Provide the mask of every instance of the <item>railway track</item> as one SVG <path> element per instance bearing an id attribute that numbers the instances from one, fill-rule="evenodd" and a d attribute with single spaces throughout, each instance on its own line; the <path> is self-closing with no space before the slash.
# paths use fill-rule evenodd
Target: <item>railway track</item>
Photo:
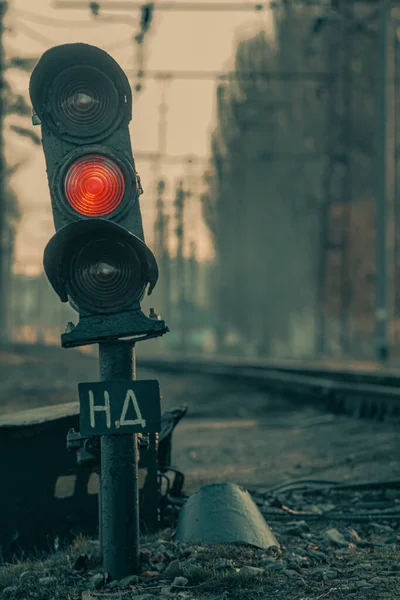
<path id="1" fill-rule="evenodd" d="M 93 475 L 93 464 L 78 466 L 75 454 L 66 451 L 66 434 L 70 428 L 79 429 L 79 408 L 77 402 L 31 409 L 25 412 L 10 412 L 0 418 L 0 456 L 13 457 L 12 464 L 7 460 L 0 461 L 0 488 L 9 490 L 9 494 L 0 496 L 0 545 L 5 553 L 11 553 L 18 544 L 25 550 L 33 545 L 43 547 L 58 535 L 67 539 L 71 532 L 82 532 L 93 536 L 97 526 L 97 493 Z M 138 364 L 140 378 L 140 367 L 161 374 L 178 375 L 186 375 L 186 386 L 193 373 L 197 388 L 202 377 L 216 379 L 215 389 L 236 389 L 232 382 L 238 381 L 238 399 L 241 393 L 240 382 L 245 383 L 247 389 L 267 390 L 278 396 L 292 397 L 297 404 L 307 402 L 337 412 L 382 420 L 400 418 L 400 374 L 359 365 L 346 368 L 272 361 L 247 361 L 236 358 L 162 357 L 145 357 L 139 353 Z M 58 349 L 43 349 L 41 361 L 52 365 L 51 372 L 56 373 L 63 361 L 71 360 L 67 377 L 80 377 L 74 366 L 77 362 L 88 377 L 93 360 Z M 164 478 L 169 472 L 170 482 L 178 474 L 171 464 L 171 446 L 172 420 L 161 436 L 158 454 L 158 467 Z M 156 473 L 150 474 L 151 461 L 145 457 L 149 451 L 144 445 L 140 467 L 143 511 L 151 506 L 148 495 L 150 482 L 156 483 Z M 29 354 L 28 359 L 39 353 L 36 347 L 15 350 L 18 355 Z"/>
<path id="2" fill-rule="evenodd" d="M 183 373 L 203 373 L 208 376 L 220 377 L 245 381 L 257 387 L 312 401 L 319 401 L 321 405 L 334 412 L 347 414 L 359 418 L 371 418 L 380 420 L 400 418 L 400 371 L 384 369 L 372 364 L 358 364 L 351 366 L 319 364 L 311 365 L 307 363 L 302 364 L 298 362 L 257 360 L 251 361 L 235 358 L 213 358 L 207 359 L 188 356 L 184 358 L 143 358 L 138 361 L 140 365 L 159 371 Z"/>
<path id="3" fill-rule="evenodd" d="M 238 357 L 207 357 L 191 355 L 155 356 L 146 356 L 138 351 L 138 366 L 155 372 L 173 375 L 188 375 L 192 374 L 244 382 L 258 389 L 263 389 L 292 397 L 297 401 L 318 402 L 320 407 L 336 413 L 342 413 L 356 417 L 377 419 L 400 419 L 400 370 L 384 368 L 375 363 L 361 362 L 344 364 L 338 361 L 317 361 L 313 362 L 301 361 L 259 359 Z M 59 353 L 65 356 L 65 351 L 58 348 L 42 347 L 43 358 Z M 15 347 L 18 353 L 32 353 L 32 347 L 19 345 Z"/>

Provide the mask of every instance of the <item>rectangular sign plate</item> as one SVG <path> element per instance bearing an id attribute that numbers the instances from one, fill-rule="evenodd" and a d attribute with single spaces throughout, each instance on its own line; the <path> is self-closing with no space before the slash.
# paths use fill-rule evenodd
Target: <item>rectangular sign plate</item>
<path id="1" fill-rule="evenodd" d="M 110 434 L 152 433 L 159 432 L 161 428 L 161 411 L 159 383 L 155 380 L 131 381 L 125 380 L 100 382 L 78 384 L 80 405 L 80 432 L 82 436 L 100 436 Z"/>

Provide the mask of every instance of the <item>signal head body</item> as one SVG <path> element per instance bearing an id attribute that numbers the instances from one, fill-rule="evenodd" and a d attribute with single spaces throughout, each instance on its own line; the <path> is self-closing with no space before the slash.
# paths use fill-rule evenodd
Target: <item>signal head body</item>
<path id="1" fill-rule="evenodd" d="M 87 44 L 77 43 L 57 46 L 45 52 L 34 69 L 30 82 L 30 95 L 35 114 L 40 120 L 49 187 L 56 233 L 45 249 L 44 266 L 48 279 L 62 301 L 69 301 L 82 318 L 140 310 L 140 301 L 147 286 L 150 294 L 156 283 L 159 272 L 154 256 L 145 243 L 139 201 L 142 191 L 133 156 L 128 126 L 132 116 L 132 93 L 126 75 L 113 58 L 99 48 Z M 119 333 L 125 336 L 134 327 L 132 323 Z"/>

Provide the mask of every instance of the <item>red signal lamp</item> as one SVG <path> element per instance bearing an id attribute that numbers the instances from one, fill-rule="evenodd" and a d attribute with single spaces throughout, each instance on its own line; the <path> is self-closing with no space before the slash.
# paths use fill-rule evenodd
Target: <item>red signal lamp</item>
<path id="1" fill-rule="evenodd" d="M 119 166 L 110 158 L 99 155 L 90 155 L 77 159 L 68 169 L 64 181 L 64 189 L 66 197 L 71 207 L 79 214 L 86 217 L 103 217 L 112 213 L 120 206 L 125 194 L 125 181 L 123 173 Z"/>

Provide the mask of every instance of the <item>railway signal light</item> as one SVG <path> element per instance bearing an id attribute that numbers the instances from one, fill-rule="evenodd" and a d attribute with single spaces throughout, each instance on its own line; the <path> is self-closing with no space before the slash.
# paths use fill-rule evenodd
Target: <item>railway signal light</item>
<path id="1" fill-rule="evenodd" d="M 126 75 L 113 58 L 99 48 L 81 43 L 55 46 L 44 53 L 33 71 L 30 82 L 30 95 L 34 111 L 34 122 L 40 123 L 56 234 L 49 242 L 44 253 L 44 268 L 50 283 L 63 302 L 69 302 L 79 314 L 79 324 L 62 336 L 62 346 L 67 347 L 132 336 L 137 340 L 160 335 L 168 331 L 163 321 L 146 317 L 139 307 L 147 288 L 149 295 L 157 282 L 158 270 L 154 255 L 145 244 L 138 196 L 143 192 L 132 153 L 129 131 L 132 109 L 132 94 Z"/>

